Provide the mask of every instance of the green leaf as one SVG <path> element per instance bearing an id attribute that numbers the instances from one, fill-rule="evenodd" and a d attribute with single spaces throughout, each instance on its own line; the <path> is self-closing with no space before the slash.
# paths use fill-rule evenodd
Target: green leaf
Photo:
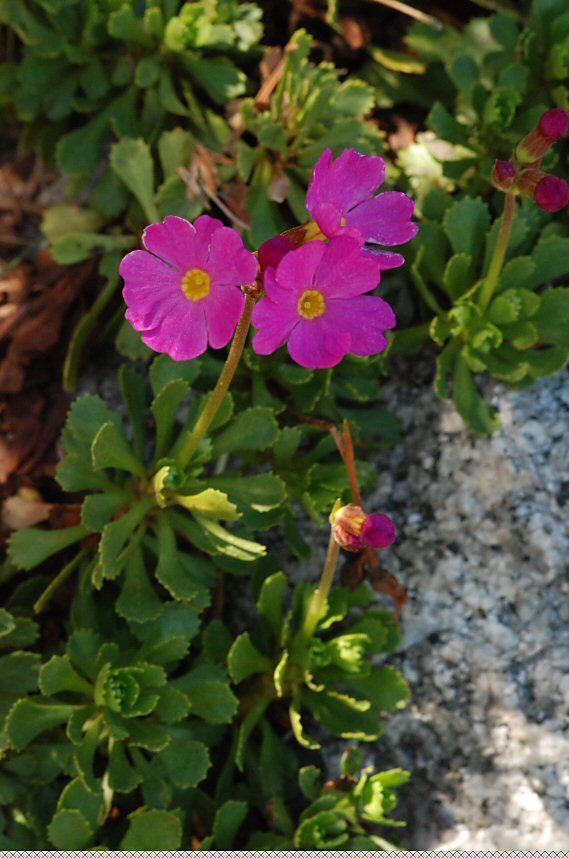
<path id="1" fill-rule="evenodd" d="M 201 368 L 200 360 L 175 361 L 166 354 L 160 354 L 152 362 L 149 373 L 150 382 L 154 397 L 157 396 L 164 387 L 170 382 L 176 380 L 183 380 L 191 385 L 199 375 Z"/>
<path id="2" fill-rule="evenodd" d="M 299 771 L 299 785 L 302 793 L 309 801 L 313 801 L 317 799 L 321 792 L 321 786 L 322 774 L 319 768 L 313 765 L 309 765 L 302 767 Z"/>
<path id="3" fill-rule="evenodd" d="M 490 217 L 487 206 L 478 198 L 465 197 L 457 202 L 446 212 L 443 223 L 444 229 L 455 253 L 468 254 L 475 260 L 482 259 L 486 238 L 486 233 L 490 225 Z"/>
<path id="4" fill-rule="evenodd" d="M 242 801 L 228 800 L 217 810 L 213 826 L 213 844 L 218 851 L 230 850 L 233 845 L 237 832 L 247 816 L 248 810 L 247 804 Z"/>
<path id="5" fill-rule="evenodd" d="M 172 782 L 181 789 L 188 789 L 196 787 L 206 776 L 211 764 L 208 749 L 202 742 L 190 740 L 185 737 L 173 738 L 167 747 L 160 753 L 158 758 L 163 764 Z"/>
<path id="6" fill-rule="evenodd" d="M 159 558 L 156 570 L 156 578 L 168 591 L 175 599 L 184 600 L 191 600 L 196 596 L 198 589 L 195 581 L 180 561 L 176 543 L 175 533 L 169 521 L 165 515 L 160 515 L 156 517 L 159 546 Z"/>
<path id="7" fill-rule="evenodd" d="M 483 435 L 490 435 L 500 427 L 500 419 L 495 409 L 488 405 L 477 391 L 471 372 L 463 356 L 459 354 L 456 358 L 454 374 L 454 401 L 458 411 L 468 425 L 477 433 Z"/>
<path id="8" fill-rule="evenodd" d="M 264 580 L 261 589 L 257 603 L 257 609 L 260 616 L 265 618 L 273 630 L 278 634 L 280 630 L 282 622 L 284 597 L 287 589 L 287 576 L 282 572 L 277 572 Z"/>
<path id="9" fill-rule="evenodd" d="M 235 535 L 217 522 L 194 513 L 195 522 L 199 527 L 199 533 L 187 523 L 186 528 L 188 532 L 192 534 L 192 541 L 199 547 L 201 542 L 200 537 L 205 537 L 212 550 L 208 553 L 220 554 L 246 562 L 252 562 L 266 554 L 266 547 L 258 543 Z"/>
<path id="10" fill-rule="evenodd" d="M 58 810 L 69 809 L 79 811 L 89 823 L 94 831 L 99 827 L 104 811 L 104 804 L 102 792 L 91 792 L 80 778 L 75 778 L 69 782 L 60 795 L 58 802 Z"/>
<path id="11" fill-rule="evenodd" d="M 41 230 L 50 244 L 71 233 L 97 233 L 103 224 L 103 220 L 98 213 L 88 209 L 66 204 L 57 204 L 46 209 L 43 215 L 41 223 Z"/>
<path id="12" fill-rule="evenodd" d="M 132 499 L 132 495 L 126 491 L 111 491 L 88 495 L 84 500 L 81 511 L 81 519 L 83 524 L 91 530 L 98 532 L 102 530 L 107 523 L 122 509 L 127 506 Z"/>
<path id="13" fill-rule="evenodd" d="M 535 264 L 530 256 L 519 256 L 506 263 L 500 275 L 496 288 L 496 293 L 502 292 L 512 288 L 519 289 L 528 288 L 532 277 L 535 271 Z"/>
<path id="14" fill-rule="evenodd" d="M 178 175 L 178 167 L 183 166 L 187 166 L 194 151 L 195 145 L 192 135 L 187 131 L 178 126 L 169 131 L 165 131 L 158 140 L 158 150 L 162 168 L 165 178 L 169 178 Z"/>
<path id="15" fill-rule="evenodd" d="M 157 460 L 166 455 L 170 444 L 177 413 L 183 399 L 189 389 L 188 383 L 180 378 L 167 383 L 156 396 L 151 407 L 156 427 L 156 436 L 155 459 Z"/>
<path id="16" fill-rule="evenodd" d="M 70 716 L 78 707 L 72 705 L 37 701 L 32 699 L 21 699 L 13 706 L 6 721 L 6 732 L 11 745 L 17 751 L 22 750 L 40 734 L 56 726 L 66 723 Z"/>
<path id="17" fill-rule="evenodd" d="M 121 742 L 115 741 L 112 745 L 109 755 L 109 763 L 108 767 L 109 783 L 110 788 L 118 792 L 123 792 L 127 793 L 133 791 L 140 783 L 142 779 L 142 775 L 132 766 L 127 756 L 125 748 Z"/>
<path id="18" fill-rule="evenodd" d="M 71 809 L 63 809 L 56 812 L 48 828 L 48 835 L 51 842 L 57 849 L 67 851 L 74 851 L 86 849 L 92 843 L 94 832 L 90 824 L 79 810 Z"/>
<path id="19" fill-rule="evenodd" d="M 234 683 L 238 684 L 250 675 L 258 673 L 263 673 L 271 670 L 271 661 L 264 655 L 258 651 L 251 641 L 250 637 L 248 632 L 244 632 L 236 638 L 229 652 L 227 662 L 230 675 Z"/>
<path id="20" fill-rule="evenodd" d="M 19 568 L 29 570 L 38 565 L 52 555 L 78 542 L 90 533 L 89 529 L 82 524 L 77 526 L 51 531 L 34 528 L 23 528 L 12 535 L 8 543 L 8 555 L 12 562 Z"/>
<path id="21" fill-rule="evenodd" d="M 101 426 L 93 442 L 92 449 L 92 461 L 94 469 L 115 468 L 129 472 L 136 476 L 145 476 L 145 470 L 144 465 L 134 455 L 125 437 L 114 422 L 109 422 Z"/>
<path id="22" fill-rule="evenodd" d="M 125 558 L 123 550 L 127 542 L 135 533 L 138 526 L 153 505 L 151 497 L 143 497 L 138 501 L 120 518 L 111 522 L 104 527 L 99 545 L 99 554 L 103 577 L 110 578 L 117 577 L 121 570 Z"/>
<path id="23" fill-rule="evenodd" d="M 223 57 L 212 59 L 207 59 L 202 55 L 195 55 L 187 53 L 183 60 L 183 64 L 198 84 L 205 90 L 212 100 L 221 106 L 245 93 L 247 79 L 244 73 L 240 70 L 230 61 Z"/>
<path id="24" fill-rule="evenodd" d="M 129 621 L 144 623 L 157 618 L 162 612 L 164 606 L 151 584 L 146 571 L 142 550 L 137 544 L 127 557 L 123 587 L 115 605 L 116 612 Z"/>
<path id="25" fill-rule="evenodd" d="M 154 200 L 154 169 L 152 156 L 149 146 L 141 139 L 125 138 L 112 145 L 110 156 L 111 167 L 139 202 L 148 221 L 152 223 L 159 221 L 159 215 Z"/>
<path id="26" fill-rule="evenodd" d="M 229 501 L 227 494 L 216 489 L 208 488 L 195 495 L 175 495 L 176 503 L 191 511 L 209 519 L 237 520 L 240 516 L 235 505 Z"/>
<path id="27" fill-rule="evenodd" d="M 440 102 L 435 102 L 427 118 L 426 123 L 429 128 L 439 137 L 454 143 L 460 143 L 467 144 L 469 136 L 469 131 L 468 127 L 458 122 Z"/>
<path id="28" fill-rule="evenodd" d="M 381 711 L 391 711 L 404 708 L 410 697 L 409 686 L 403 675 L 390 665 L 384 665 L 378 669 L 374 669 L 370 675 L 362 678 L 350 677 L 349 683 L 350 687 L 372 702 L 375 708 Z"/>
<path id="29" fill-rule="evenodd" d="M 93 691 L 91 684 L 78 674 L 71 664 L 68 656 L 60 656 L 54 655 L 47 663 L 42 666 L 39 677 L 39 685 L 43 694 L 47 696 L 58 694 L 62 691 L 70 691 L 86 695 L 90 698 Z"/>
<path id="30" fill-rule="evenodd" d="M 558 287 L 545 290 L 541 295 L 538 311 L 532 317 L 532 322 L 537 329 L 540 341 L 549 344 L 569 348 L 569 288 Z"/>
<path id="31" fill-rule="evenodd" d="M 174 686 L 188 695 L 191 705 L 191 713 L 213 724 L 230 723 L 237 710 L 238 700 L 232 692 L 222 670 L 212 665 L 201 665 L 182 677 L 173 681 Z"/>
<path id="32" fill-rule="evenodd" d="M 142 461 L 145 453 L 145 426 L 147 409 L 146 394 L 146 385 L 141 374 L 127 364 L 122 364 L 119 373 L 119 378 L 122 397 L 126 407 L 133 434 L 133 448 L 136 458 Z"/>
<path id="33" fill-rule="evenodd" d="M 173 813 L 164 810 L 143 808 L 138 809 L 128 817 L 130 823 L 129 828 L 120 845 L 120 849 L 126 851 L 173 851 L 181 849 L 182 837 L 182 826 L 178 817 Z"/>
<path id="34" fill-rule="evenodd" d="M 467 292 L 473 284 L 474 280 L 472 273 L 472 257 L 466 253 L 456 253 L 449 260 L 446 267 L 443 279 L 444 285 L 450 297 L 455 301 Z"/>
<path id="35" fill-rule="evenodd" d="M 213 451 L 214 455 L 250 450 L 256 451 L 266 449 L 276 438 L 278 431 L 278 424 L 271 409 L 260 407 L 252 407 L 238 414 L 228 427 L 215 436 L 213 443 Z"/>

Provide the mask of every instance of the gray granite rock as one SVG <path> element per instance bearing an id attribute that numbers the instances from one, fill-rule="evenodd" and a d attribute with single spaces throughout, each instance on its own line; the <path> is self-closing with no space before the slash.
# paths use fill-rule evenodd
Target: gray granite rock
<path id="1" fill-rule="evenodd" d="M 398 447 L 377 456 L 378 485 L 366 505 L 369 510 L 390 512 L 398 527 L 398 541 L 384 556 L 385 563 L 409 589 L 410 600 L 403 611 L 403 645 L 394 662 L 411 683 L 413 702 L 406 711 L 392 716 L 374 753 L 377 765 L 401 765 L 413 771 L 412 783 L 405 789 L 400 816 L 408 821 L 405 847 L 414 850 L 503 850 L 569 849 L 569 532 L 569 375 L 560 374 L 520 393 L 489 385 L 486 391 L 502 414 L 503 429 L 490 439 L 472 436 L 450 404 L 438 402 L 424 382 L 389 384 L 384 402 L 403 420 L 404 440 Z"/>

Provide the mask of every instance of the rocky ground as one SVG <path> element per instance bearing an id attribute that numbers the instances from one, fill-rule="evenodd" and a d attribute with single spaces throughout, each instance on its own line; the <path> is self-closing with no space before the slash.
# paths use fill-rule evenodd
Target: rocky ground
<path id="1" fill-rule="evenodd" d="M 415 850 L 528 850 L 569 848 L 569 579 L 567 561 L 569 554 L 569 376 L 563 373 L 520 393 L 490 385 L 486 392 L 500 409 L 504 428 L 489 440 L 470 434 L 450 404 L 437 402 L 425 380 L 386 387 L 386 404 L 403 420 L 404 442 L 378 456 L 378 486 L 366 507 L 392 513 L 400 532 L 396 545 L 384 555 L 386 564 L 409 589 L 410 599 L 403 612 L 403 647 L 394 661 L 411 683 L 413 700 L 407 711 L 392 716 L 374 754 L 379 766 L 398 764 L 413 771 L 412 783 L 404 790 L 400 816 L 409 822 L 404 848 Z"/>

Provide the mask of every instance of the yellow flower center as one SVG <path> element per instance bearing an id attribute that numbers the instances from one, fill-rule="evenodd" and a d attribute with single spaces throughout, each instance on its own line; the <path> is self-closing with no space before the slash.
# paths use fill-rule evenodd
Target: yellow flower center
<path id="1" fill-rule="evenodd" d="M 187 298 L 192 301 L 197 301 L 207 297 L 211 288 L 211 280 L 209 275 L 202 269 L 196 268 L 187 271 L 182 280 L 182 290 Z"/>
<path id="2" fill-rule="evenodd" d="M 298 301 L 298 312 L 303 318 L 310 319 L 316 318 L 324 314 L 326 307 L 326 303 L 323 294 L 316 290 L 305 290 Z"/>

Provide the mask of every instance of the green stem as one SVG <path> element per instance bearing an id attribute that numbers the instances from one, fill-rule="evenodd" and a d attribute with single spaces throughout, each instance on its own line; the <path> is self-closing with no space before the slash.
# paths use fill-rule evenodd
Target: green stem
<path id="1" fill-rule="evenodd" d="M 339 546 L 331 533 L 324 567 L 320 581 L 317 589 L 313 595 L 298 639 L 298 647 L 301 648 L 313 635 L 317 625 L 324 612 L 326 603 L 333 581 L 339 554 Z"/>
<path id="2" fill-rule="evenodd" d="M 83 549 L 68 563 L 48 585 L 33 605 L 33 609 L 36 614 L 40 613 L 45 607 L 56 591 L 71 575 L 81 563 L 88 552 L 88 549 Z"/>
<path id="3" fill-rule="evenodd" d="M 240 360 L 245 344 L 251 320 L 252 311 L 255 303 L 255 297 L 248 295 L 246 299 L 244 309 L 238 324 L 225 365 L 219 377 L 215 387 L 194 427 L 182 441 L 177 457 L 177 462 L 180 468 L 184 468 L 188 464 L 209 427 L 219 408 L 228 390 Z"/>
<path id="4" fill-rule="evenodd" d="M 505 197 L 504 211 L 501 224 L 500 229 L 488 271 L 480 292 L 478 300 L 478 305 L 483 313 L 492 299 L 494 292 L 504 261 L 508 244 L 510 238 L 515 211 L 515 195 L 507 193 Z"/>

